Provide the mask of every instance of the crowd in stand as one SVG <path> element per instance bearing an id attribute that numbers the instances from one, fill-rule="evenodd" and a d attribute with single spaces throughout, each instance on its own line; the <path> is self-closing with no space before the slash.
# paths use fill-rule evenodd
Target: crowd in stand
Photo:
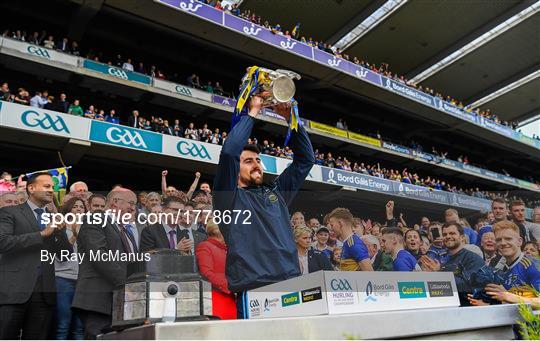
<path id="1" fill-rule="evenodd" d="M 540 290 L 540 273 L 538 269 L 540 232 L 540 207 L 535 208 L 533 222 L 524 219 L 524 203 L 518 199 L 509 204 L 503 198 L 495 198 L 489 213 L 472 222 L 460 216 L 456 209 L 448 209 L 437 217 L 423 216 L 419 222 L 407 221 L 402 212 L 397 217 L 395 203 L 389 200 L 384 209 L 386 221 L 378 222 L 368 217 L 357 217 L 346 208 L 337 208 L 325 215 L 307 217 L 301 212 L 294 212 L 290 218 L 291 236 L 296 243 L 302 274 L 322 270 L 356 271 L 363 270 L 386 271 L 449 271 L 454 273 L 461 305 L 485 305 L 503 302 L 515 303 L 524 298 L 538 308 L 533 290 Z M 109 193 L 92 193 L 84 181 L 73 183 L 68 194 L 59 202 L 42 199 L 36 190 L 39 181 L 53 181 L 41 172 L 26 179 L 20 178 L 12 190 L 0 192 L 0 219 L 7 222 L 14 213 L 6 207 L 18 205 L 39 206 L 37 202 L 40 197 L 47 212 L 76 213 L 96 212 L 108 209 L 129 209 L 131 220 L 119 233 L 125 233 L 125 248 L 132 253 L 164 248 L 178 250 L 181 254 L 196 256 L 199 273 L 212 283 L 213 314 L 224 319 L 234 319 L 236 314 L 234 294 L 229 291 L 225 274 L 226 245 L 220 230 L 212 218 L 213 214 L 212 186 L 207 182 L 200 182 L 201 174 L 197 172 L 190 188 L 185 192 L 167 183 L 167 170 L 161 173 L 161 192 L 135 192 L 116 184 Z M 76 260 L 55 260 L 54 267 L 58 291 L 54 313 L 54 320 L 51 337 L 58 339 L 78 339 L 89 338 L 81 322 L 94 302 L 80 299 L 84 290 L 80 280 L 91 281 L 81 272 L 86 271 Z M 59 239 L 64 232 L 71 252 L 88 248 L 88 244 L 100 242 L 90 239 L 91 226 L 65 223 L 55 229 L 43 225 L 41 234 L 45 238 L 53 234 Z M 180 220 L 151 225 L 140 223 L 135 217 L 144 214 L 174 213 L 181 211 Z M 12 261 L 9 235 L 15 232 L 9 229 L 6 224 L 0 225 L 0 256 L 4 256 L 6 262 Z M 209 212 L 206 217 L 195 212 Z M 164 229 L 169 232 L 170 236 L 160 232 Z M 40 327 L 47 330 L 45 321 Z"/>
<path id="2" fill-rule="evenodd" d="M 499 124 L 511 127 L 513 129 L 517 129 L 517 122 L 510 122 L 499 119 L 497 115 L 492 113 L 490 109 L 482 110 L 479 108 L 473 109 L 469 106 L 464 105 L 462 101 L 455 99 L 450 96 L 445 96 L 435 90 L 428 87 L 424 87 L 409 80 L 404 76 L 392 72 L 388 63 L 381 63 L 378 65 L 366 61 L 355 56 L 352 57 L 330 44 L 320 41 L 315 40 L 311 37 L 307 38 L 300 34 L 300 23 L 296 24 L 290 31 L 282 28 L 280 24 L 273 25 L 263 19 L 257 14 L 248 9 L 242 11 L 237 4 L 226 6 L 222 6 L 221 0 L 199 0 L 199 1 L 244 19 L 267 29 L 276 34 L 282 35 L 291 39 L 295 39 L 312 47 L 319 49 L 343 59 L 349 61 L 394 80 L 400 82 L 432 96 L 439 98 L 466 111 L 493 121 Z"/>
<path id="3" fill-rule="evenodd" d="M 138 110 L 133 110 L 126 120 L 123 114 L 117 113 L 115 109 L 101 109 L 91 104 L 84 109 L 80 100 L 76 98 L 72 103 L 65 93 L 61 93 L 57 99 L 46 90 L 34 92 L 34 96 L 30 97 L 29 91 L 21 87 L 13 94 L 9 88 L 9 84 L 4 82 L 0 87 L 0 99 L 6 101 L 65 113 L 111 123 L 127 125 L 131 127 L 204 142 L 221 145 L 227 138 L 227 132 L 216 128 L 212 129 L 205 123 L 201 127 L 197 127 L 194 122 L 186 122 L 179 119 L 170 120 L 157 116 L 143 117 Z M 489 199 L 502 195 L 483 190 L 478 187 L 472 188 L 465 188 L 451 184 L 447 181 L 430 176 L 423 176 L 412 170 L 407 168 L 401 170 L 382 166 L 378 163 L 374 164 L 349 159 L 344 156 L 336 156 L 331 152 L 323 152 L 316 148 L 315 152 L 316 164 L 323 166 L 355 172 L 405 183 L 428 187 L 434 189 Z M 263 154 L 290 159 L 294 158 L 293 150 L 287 146 L 282 147 L 267 139 L 261 141 L 254 137 L 247 142 L 258 146 Z M 458 161 L 468 164 L 468 157 L 460 157 Z M 337 123 L 345 124 L 343 120 Z"/>
<path id="4" fill-rule="evenodd" d="M 163 68 L 159 68 L 154 64 L 145 64 L 145 61 L 135 61 L 134 59 L 117 54 L 114 58 L 108 58 L 98 51 L 91 49 L 84 56 L 87 59 L 103 63 L 130 71 L 132 71 L 155 78 L 184 83 L 184 81 L 178 73 L 173 73 L 169 75 L 165 74 Z M 76 56 L 83 56 L 81 49 L 77 41 L 70 41 L 66 36 L 60 40 L 55 40 L 55 36 L 48 34 L 44 29 L 41 33 L 36 31 L 32 34 L 19 30 L 14 31 L 4 30 L 2 36 L 52 49 Z M 199 75 L 193 74 L 186 78 L 186 84 L 191 87 L 219 95 L 228 96 L 232 96 L 232 92 L 226 92 L 219 82 L 207 81 L 200 81 Z"/>

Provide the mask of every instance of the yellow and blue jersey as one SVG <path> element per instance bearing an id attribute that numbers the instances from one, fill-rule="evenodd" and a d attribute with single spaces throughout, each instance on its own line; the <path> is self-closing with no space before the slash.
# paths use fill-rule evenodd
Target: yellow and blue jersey
<path id="1" fill-rule="evenodd" d="M 538 261 L 521 254 L 512 264 L 506 266 L 501 270 L 500 274 L 504 280 L 502 285 L 510 292 L 523 297 L 534 298 L 536 296 L 532 288 L 540 292 L 540 271 L 538 267 L 539 265 Z"/>
<path id="2" fill-rule="evenodd" d="M 359 262 L 370 258 L 367 248 L 363 241 L 356 234 L 352 234 L 351 236 L 344 241 L 341 253 L 340 270 L 345 271 L 359 271 Z"/>

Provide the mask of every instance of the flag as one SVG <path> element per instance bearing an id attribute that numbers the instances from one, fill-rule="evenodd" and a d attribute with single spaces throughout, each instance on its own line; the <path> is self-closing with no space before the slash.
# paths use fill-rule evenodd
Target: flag
<path id="1" fill-rule="evenodd" d="M 300 28 L 301 24 L 299 21 L 293 29 L 292 28 L 291 36 L 294 38 L 298 39 L 298 37 L 300 33 Z"/>
<path id="2" fill-rule="evenodd" d="M 236 106 L 234 110 L 232 119 L 231 128 L 232 129 L 240 119 L 243 115 L 247 114 L 247 110 L 244 110 L 244 106 L 252 94 L 258 89 L 260 68 L 256 66 L 251 66 L 248 71 L 244 77 L 246 80 L 243 84 L 240 90 L 240 94 L 237 100 Z"/>
<path id="3" fill-rule="evenodd" d="M 288 124 L 288 129 L 284 145 L 287 146 L 293 131 L 298 131 L 298 125 L 302 125 L 302 121 L 300 119 L 299 114 L 298 105 L 297 101 L 293 98 L 292 97 L 291 104 L 292 102 L 290 118 Z"/>
<path id="4" fill-rule="evenodd" d="M 36 173 L 42 173 L 47 172 L 52 176 L 53 184 L 53 188 L 55 199 L 58 204 L 62 203 L 64 197 L 66 193 L 68 181 L 68 170 L 71 166 L 67 167 L 64 167 L 51 169 L 32 172 L 25 174 L 27 178 Z"/>

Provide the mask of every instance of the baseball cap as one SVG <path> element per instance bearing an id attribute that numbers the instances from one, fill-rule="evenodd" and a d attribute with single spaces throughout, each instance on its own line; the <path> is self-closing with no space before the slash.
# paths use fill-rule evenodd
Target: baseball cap
<path id="1" fill-rule="evenodd" d="M 329 233 L 329 229 L 327 227 L 323 226 L 319 227 L 316 231 L 316 235 L 317 234 L 320 232 L 325 232 Z"/>

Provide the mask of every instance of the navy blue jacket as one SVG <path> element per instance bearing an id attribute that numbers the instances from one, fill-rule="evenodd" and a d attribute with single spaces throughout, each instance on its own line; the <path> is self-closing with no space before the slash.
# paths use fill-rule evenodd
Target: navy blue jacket
<path id="1" fill-rule="evenodd" d="M 290 216 L 288 208 L 315 162 L 313 149 L 307 134 L 303 128 L 299 127 L 298 132 L 293 132 L 290 143 L 294 153 L 294 160 L 272 184 L 248 188 L 239 188 L 237 183 L 240 166 L 240 155 L 253 129 L 254 118 L 245 115 L 232 129 L 222 148 L 216 177 L 214 183 L 214 209 L 219 211 L 230 210 L 251 211 L 250 224 L 244 224 L 243 220 L 248 215 L 241 215 L 237 222 L 233 221 L 229 224 L 220 223 L 220 227 L 228 248 L 226 264 L 226 274 L 230 291 L 236 292 L 248 290 L 301 275 L 296 247 L 290 224 Z"/>

